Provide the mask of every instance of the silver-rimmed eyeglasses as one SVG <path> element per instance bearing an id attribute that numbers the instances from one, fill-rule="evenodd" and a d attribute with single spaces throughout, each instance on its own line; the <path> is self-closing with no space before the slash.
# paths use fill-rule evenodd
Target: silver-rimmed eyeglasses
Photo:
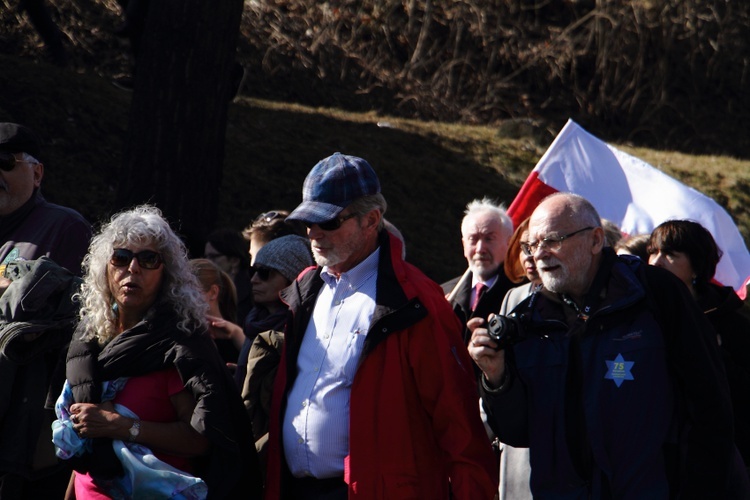
<path id="1" fill-rule="evenodd" d="M 561 236 L 552 236 L 544 238 L 543 239 L 531 242 L 521 242 L 520 246 L 523 252 L 528 256 L 532 256 L 536 251 L 539 248 L 545 249 L 551 252 L 556 252 L 560 250 L 563 241 L 569 238 L 585 231 L 595 229 L 591 226 L 589 226 Z"/>

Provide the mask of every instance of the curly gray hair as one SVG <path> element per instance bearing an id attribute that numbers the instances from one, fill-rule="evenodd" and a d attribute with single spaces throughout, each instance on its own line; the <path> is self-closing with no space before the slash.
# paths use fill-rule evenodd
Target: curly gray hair
<path id="1" fill-rule="evenodd" d="M 80 324 L 84 332 L 84 340 L 96 340 L 101 345 L 105 345 L 116 336 L 116 311 L 112 308 L 113 297 L 108 285 L 107 266 L 114 249 L 127 245 L 155 247 L 162 256 L 164 268 L 162 284 L 158 303 L 168 305 L 179 316 L 178 329 L 189 334 L 197 329 L 204 330 L 207 305 L 201 294 L 198 282 L 189 265 L 185 245 L 171 228 L 159 209 L 150 205 L 142 205 L 114 215 L 92 240 L 88 252 L 83 261 L 84 280 L 77 298 L 81 303 Z"/>

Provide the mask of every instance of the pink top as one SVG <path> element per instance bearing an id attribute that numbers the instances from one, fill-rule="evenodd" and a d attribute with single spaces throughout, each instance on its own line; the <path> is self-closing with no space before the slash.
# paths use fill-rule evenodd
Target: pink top
<path id="1" fill-rule="evenodd" d="M 171 368 L 137 377 L 131 377 L 120 392 L 114 398 L 113 402 L 125 406 L 136 414 L 143 422 L 174 422 L 178 420 L 177 413 L 169 398 L 185 389 L 176 369 Z M 96 486 L 88 474 L 75 473 L 75 493 L 77 499 L 105 500 L 110 498 L 104 491 Z M 155 457 L 185 472 L 192 473 L 192 468 L 188 459 L 154 452 Z"/>

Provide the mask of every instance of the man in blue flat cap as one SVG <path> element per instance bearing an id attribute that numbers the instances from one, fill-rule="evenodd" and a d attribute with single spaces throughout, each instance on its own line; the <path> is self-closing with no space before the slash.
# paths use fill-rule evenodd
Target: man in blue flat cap
<path id="1" fill-rule="evenodd" d="M 266 498 L 322 499 L 371 498 L 401 498 L 460 499 L 493 498 L 497 487 L 494 457 L 479 415 L 472 364 L 461 337 L 462 328 L 439 286 L 402 258 L 401 241 L 382 227 L 386 205 L 377 175 L 365 159 L 336 153 L 315 165 L 303 184 L 303 201 L 287 218 L 305 222 L 317 268 L 306 272 L 280 294 L 292 312 L 286 329 L 286 344 L 275 386 L 271 415 Z"/>

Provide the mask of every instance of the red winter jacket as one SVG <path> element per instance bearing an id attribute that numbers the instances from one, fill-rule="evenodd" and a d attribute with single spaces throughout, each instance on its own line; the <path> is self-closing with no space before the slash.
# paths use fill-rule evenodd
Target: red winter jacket
<path id="1" fill-rule="evenodd" d="M 349 486 L 349 497 L 360 499 L 492 499 L 497 491 L 497 467 L 479 413 L 478 398 L 471 361 L 461 338 L 462 328 L 439 286 L 401 258 L 401 242 L 382 231 L 380 237 L 380 261 L 378 267 L 376 308 L 351 391 L 349 453 L 345 463 L 345 480 Z M 287 329 L 285 349 L 276 381 L 271 413 L 266 498 L 270 500 L 282 498 L 284 475 L 289 473 L 284 461 L 280 430 L 287 395 L 294 381 L 299 347 L 323 281 L 319 269 L 304 274 L 281 294 L 293 315 Z"/>

